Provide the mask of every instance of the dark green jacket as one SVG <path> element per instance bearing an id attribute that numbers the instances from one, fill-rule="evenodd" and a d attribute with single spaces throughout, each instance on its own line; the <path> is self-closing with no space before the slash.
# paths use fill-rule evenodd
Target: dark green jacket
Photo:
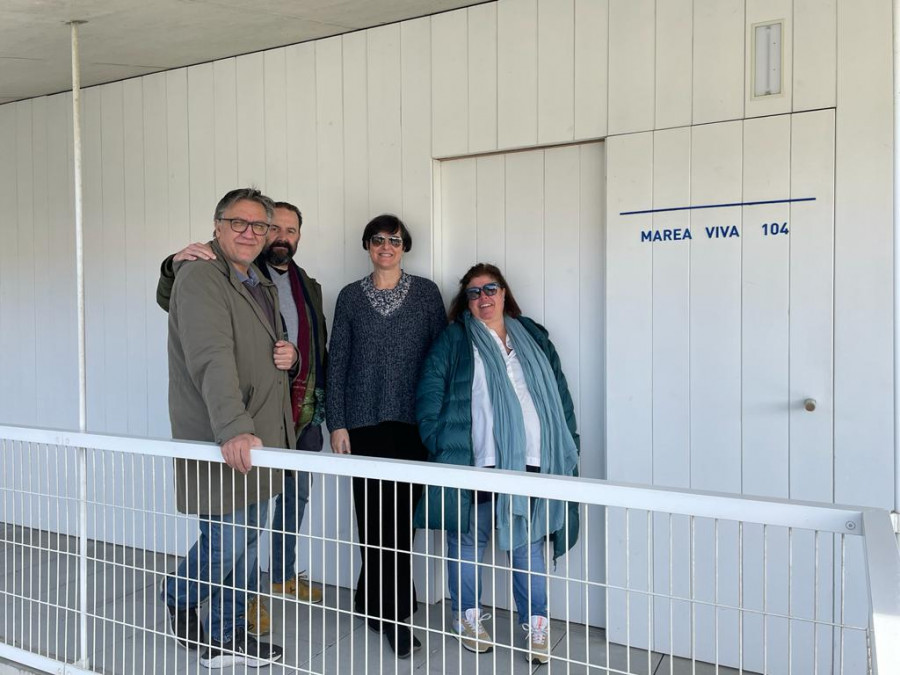
<path id="1" fill-rule="evenodd" d="M 420 435 L 429 452 L 429 461 L 467 466 L 474 465 L 471 409 L 474 372 L 474 352 L 461 318 L 457 319 L 440 334 L 433 344 L 424 364 L 418 385 L 416 407 Z M 416 510 L 414 526 L 468 532 L 468 515 L 473 499 L 473 492 L 429 485 Z M 558 355 L 544 327 L 523 316 L 519 320 L 546 355 L 556 377 L 568 428 L 580 452 L 580 445 L 572 400 Z M 572 547 L 577 540 L 579 527 L 578 504 L 569 502 L 568 532 L 558 531 L 551 534 L 555 560 Z"/>

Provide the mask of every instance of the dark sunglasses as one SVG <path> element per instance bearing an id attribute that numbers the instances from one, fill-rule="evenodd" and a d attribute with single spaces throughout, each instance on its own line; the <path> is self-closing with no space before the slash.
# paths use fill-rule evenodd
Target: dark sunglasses
<path id="1" fill-rule="evenodd" d="M 400 248 L 403 244 L 403 240 L 401 236 L 386 236 L 379 234 L 371 236 L 369 240 L 371 245 L 378 247 L 382 245 L 387 241 L 394 248 Z"/>
<path id="2" fill-rule="evenodd" d="M 489 297 L 496 295 L 502 286 L 497 282 L 491 282 L 479 287 L 470 287 L 465 289 L 465 293 L 468 301 L 472 301 L 478 299 L 483 293 Z"/>

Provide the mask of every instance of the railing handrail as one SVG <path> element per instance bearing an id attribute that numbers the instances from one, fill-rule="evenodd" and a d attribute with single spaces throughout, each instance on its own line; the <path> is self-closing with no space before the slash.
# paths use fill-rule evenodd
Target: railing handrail
<path id="1" fill-rule="evenodd" d="M 591 505 L 666 512 L 671 514 L 822 531 L 848 535 L 862 535 L 865 508 L 712 492 L 631 484 L 592 478 L 556 476 L 443 464 L 266 448 L 253 450 L 254 465 L 260 467 L 297 470 L 331 475 L 389 480 L 396 480 L 400 467 L 415 468 L 415 482 L 461 489 L 485 489 L 485 472 L 490 472 L 489 488 L 498 493 L 524 494 L 551 499 L 561 499 Z M 15 426 L 0 426 L 0 439 L 15 441 L 79 447 L 160 457 L 223 462 L 218 446 L 212 443 L 150 438 Z"/>
<path id="2" fill-rule="evenodd" d="M 872 641 L 872 662 L 874 675 L 894 673 L 896 664 L 900 664 L 900 557 L 890 517 L 885 510 L 867 509 L 863 513 L 865 560 L 870 606 L 870 626 L 877 639 Z"/>

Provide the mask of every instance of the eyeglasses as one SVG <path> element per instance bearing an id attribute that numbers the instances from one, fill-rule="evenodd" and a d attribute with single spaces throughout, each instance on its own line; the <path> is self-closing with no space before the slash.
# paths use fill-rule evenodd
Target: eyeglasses
<path id="1" fill-rule="evenodd" d="M 379 234 L 371 236 L 369 240 L 371 245 L 378 247 L 382 245 L 387 241 L 394 248 L 400 248 L 403 244 L 403 240 L 401 236 L 386 236 Z"/>
<path id="2" fill-rule="evenodd" d="M 477 299 L 484 293 L 485 296 L 491 297 L 497 294 L 501 287 L 498 282 L 492 282 L 479 287 L 470 287 L 465 289 L 465 293 L 468 301 L 472 301 Z"/>
<path id="3" fill-rule="evenodd" d="M 254 235 L 261 236 L 266 235 L 270 227 L 269 223 L 262 221 L 249 221 L 239 218 L 219 218 L 218 221 L 228 222 L 232 231 L 236 233 L 243 233 L 250 227 Z"/>

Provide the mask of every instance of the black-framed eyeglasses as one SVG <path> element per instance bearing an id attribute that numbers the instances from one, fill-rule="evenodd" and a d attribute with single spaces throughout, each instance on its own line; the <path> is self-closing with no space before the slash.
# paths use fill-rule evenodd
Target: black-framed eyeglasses
<path id="1" fill-rule="evenodd" d="M 240 218 L 219 218 L 218 220 L 229 223 L 231 230 L 237 233 L 243 233 L 250 227 L 254 235 L 263 236 L 267 234 L 270 227 L 269 223 L 262 221 L 250 221 Z"/>
<path id="2" fill-rule="evenodd" d="M 479 287 L 470 287 L 465 289 L 465 293 L 468 301 L 472 301 L 477 299 L 483 294 L 489 297 L 496 295 L 502 286 L 497 282 L 491 282 Z"/>
<path id="3" fill-rule="evenodd" d="M 369 240 L 371 245 L 378 247 L 382 245 L 387 241 L 393 248 L 400 248 L 403 244 L 403 240 L 401 236 L 394 235 L 388 236 L 377 234 L 371 236 Z"/>

